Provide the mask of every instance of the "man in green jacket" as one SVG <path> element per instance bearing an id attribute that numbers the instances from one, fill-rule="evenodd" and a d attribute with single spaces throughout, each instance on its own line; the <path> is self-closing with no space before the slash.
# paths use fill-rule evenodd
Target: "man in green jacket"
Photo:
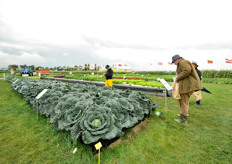
<path id="1" fill-rule="evenodd" d="M 195 69 L 191 63 L 187 60 L 184 59 L 178 55 L 174 55 L 172 58 L 172 63 L 173 63 L 178 66 L 177 67 L 176 71 L 177 73 L 176 82 L 179 83 L 179 91 L 181 99 L 179 99 L 180 111 L 180 115 L 177 115 L 182 119 L 174 119 L 174 121 L 185 124 L 187 124 L 187 118 L 189 114 L 188 112 L 189 108 L 189 101 L 191 94 L 195 91 L 200 90 L 202 89 L 200 80 L 198 75 Z"/>

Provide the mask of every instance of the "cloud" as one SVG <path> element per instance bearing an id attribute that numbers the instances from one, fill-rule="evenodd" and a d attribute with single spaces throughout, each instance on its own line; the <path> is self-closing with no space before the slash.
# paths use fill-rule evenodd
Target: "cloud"
<path id="1" fill-rule="evenodd" d="M 0 6 L 0 68 L 9 64 L 29 64 L 52 67 L 57 66 L 69 66 L 89 64 L 109 64 L 124 63 L 129 65 L 136 70 L 174 70 L 175 67 L 167 65 L 173 55 L 177 53 L 190 60 L 200 61 L 201 67 L 207 68 L 205 62 L 209 57 L 216 61 L 220 61 L 221 65 L 211 65 L 211 68 L 224 68 L 223 58 L 232 58 L 232 37 L 231 32 L 232 24 L 230 20 L 231 11 L 230 6 L 230 1 L 203 1 L 197 0 L 193 2 L 187 2 L 183 0 L 163 2 L 149 0 L 145 2 L 135 1 L 126 1 L 119 0 L 114 2 L 110 2 L 106 0 L 94 1 L 83 1 L 70 0 L 69 2 L 52 0 L 48 1 L 42 0 L 33 1 L 27 0 L 18 1 L 8 0 L 2 0 Z M 164 63 L 162 67 L 157 65 L 158 61 Z M 152 67 L 149 63 L 153 63 Z"/>
<path id="2" fill-rule="evenodd" d="M 226 42 L 216 43 L 210 43 L 198 45 L 190 46 L 182 47 L 183 49 L 194 48 L 201 50 L 219 50 L 228 49 L 232 50 L 232 41 L 228 42 L 230 41 Z"/>
<path id="3" fill-rule="evenodd" d="M 1 62 L 0 64 L 4 65 L 5 67 L 12 64 L 21 65 L 25 64 L 30 65 L 35 65 L 40 64 L 40 62 L 45 62 L 46 60 L 47 59 L 37 54 L 32 54 L 25 52 L 21 52 L 20 55 L 11 55 L 6 53 L 0 52 L 0 56 Z M 37 62 L 38 60 L 39 62 Z"/>
<path id="4" fill-rule="evenodd" d="M 101 40 L 100 38 L 96 38 L 92 37 L 82 36 L 83 40 L 88 44 L 96 48 L 96 49 L 101 48 L 120 48 L 124 49 L 122 48 L 139 49 L 144 49 L 151 50 L 149 49 L 158 50 L 163 50 L 166 48 L 160 48 L 153 46 L 151 46 L 143 44 L 124 43 L 116 42 L 108 40 Z"/>
<path id="5" fill-rule="evenodd" d="M 67 53 L 63 53 L 63 56 L 68 56 L 68 54 Z"/>

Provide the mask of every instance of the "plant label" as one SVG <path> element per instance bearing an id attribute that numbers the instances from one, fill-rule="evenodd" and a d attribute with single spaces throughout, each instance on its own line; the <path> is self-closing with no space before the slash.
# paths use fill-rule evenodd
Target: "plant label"
<path id="1" fill-rule="evenodd" d="M 168 91 L 172 90 L 172 87 L 163 79 L 158 78 L 157 81 L 160 81 L 165 87 Z"/>
<path id="2" fill-rule="evenodd" d="M 75 154 L 77 150 L 77 149 L 76 147 L 73 151 L 73 154 Z"/>
<path id="3" fill-rule="evenodd" d="M 14 82 L 13 83 L 13 84 L 17 82 L 18 80 L 18 79 Z"/>
<path id="4" fill-rule="evenodd" d="M 102 146 L 101 142 L 99 142 L 96 144 L 95 145 L 96 150 L 100 149 Z"/>
<path id="5" fill-rule="evenodd" d="M 36 98 L 37 99 L 41 98 L 47 91 L 49 89 L 45 89 L 39 93 Z"/>

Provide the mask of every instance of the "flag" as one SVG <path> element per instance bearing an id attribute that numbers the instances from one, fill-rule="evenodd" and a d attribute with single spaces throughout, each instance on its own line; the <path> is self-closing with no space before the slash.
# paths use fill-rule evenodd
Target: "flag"
<path id="1" fill-rule="evenodd" d="M 213 60 L 208 60 L 208 64 L 213 64 Z"/>
<path id="2" fill-rule="evenodd" d="M 163 63 L 162 62 L 158 62 L 158 65 L 163 65 Z"/>
<path id="3" fill-rule="evenodd" d="M 122 66 L 122 64 L 118 64 L 118 66 Z"/>
<path id="4" fill-rule="evenodd" d="M 226 63 L 231 63 L 232 65 L 232 60 L 226 59 L 225 60 Z"/>
<path id="5" fill-rule="evenodd" d="M 167 64 L 172 65 L 174 64 L 170 62 Z"/>
<path id="6" fill-rule="evenodd" d="M 125 64 L 124 64 L 124 66 L 129 66 Z"/>

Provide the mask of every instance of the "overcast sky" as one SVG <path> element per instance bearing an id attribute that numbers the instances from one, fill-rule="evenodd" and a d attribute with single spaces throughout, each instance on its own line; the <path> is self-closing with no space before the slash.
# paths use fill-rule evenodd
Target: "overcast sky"
<path id="1" fill-rule="evenodd" d="M 232 22 L 231 20 L 232 12 L 231 8 L 232 4 L 232 0 L 132 0 L 25 0 L 0 0 L 0 68 L 5 67 L 11 64 L 23 64 L 52 67 L 57 66 L 66 66 L 83 65 L 86 63 L 92 64 L 111 65 L 118 63 L 122 63 L 130 65 L 135 70 L 175 70 L 177 66 L 171 65 L 167 65 L 173 55 L 178 54 L 188 60 L 198 62 L 200 69 L 228 69 L 232 70 L 232 64 L 225 63 L 225 58 L 232 59 Z M 208 64 L 206 60 L 213 60 L 213 64 Z M 164 65 L 157 65 L 161 61 Z"/>

